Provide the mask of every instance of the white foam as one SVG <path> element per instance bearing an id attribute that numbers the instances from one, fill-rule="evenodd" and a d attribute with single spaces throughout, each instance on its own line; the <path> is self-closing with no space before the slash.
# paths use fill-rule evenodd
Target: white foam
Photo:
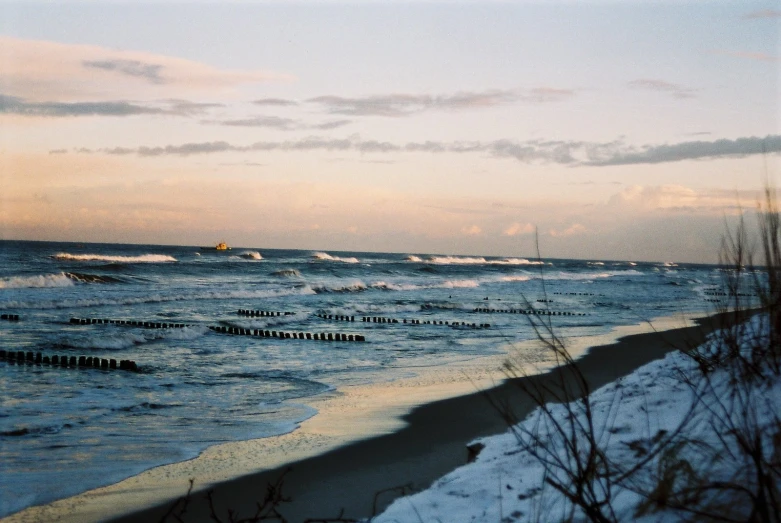
<path id="1" fill-rule="evenodd" d="M 223 292 L 219 291 L 174 295 L 146 295 L 137 297 L 119 298 L 103 298 L 89 299 L 34 301 L 29 302 L 21 301 L 0 301 L 0 308 L 39 309 L 59 309 L 75 307 L 87 307 L 111 305 L 129 305 L 151 303 L 159 303 L 183 301 L 214 300 L 221 300 L 239 298 L 245 298 L 249 299 L 278 297 L 292 295 L 315 294 L 314 290 L 309 287 L 300 287 L 293 289 L 248 291 L 244 290 Z"/>
<path id="2" fill-rule="evenodd" d="M 546 280 L 586 280 L 606 278 L 621 276 L 642 276 L 645 274 L 635 269 L 631 269 L 627 270 L 621 270 L 586 273 L 572 273 L 560 271 L 558 272 L 547 272 L 542 277 Z"/>
<path id="3" fill-rule="evenodd" d="M 376 289 L 394 291 L 403 291 L 416 290 L 421 288 L 420 286 L 412 284 L 401 284 L 393 283 L 382 281 L 378 281 L 371 284 L 371 287 Z"/>
<path id="4" fill-rule="evenodd" d="M 446 288 L 474 288 L 479 287 L 479 283 L 474 280 L 449 280 L 431 287 Z"/>
<path id="5" fill-rule="evenodd" d="M 67 287 L 74 286 L 74 281 L 63 272 L 58 274 L 50 274 L 25 277 L 12 277 L 0 279 L 0 289 L 23 288 Z"/>
<path id="6" fill-rule="evenodd" d="M 428 259 L 429 263 L 444 265 L 456 264 L 467 265 L 478 265 L 482 264 L 495 265 L 541 265 L 545 262 L 539 261 L 532 261 L 522 258 L 507 258 L 500 260 L 487 260 L 483 257 L 465 257 L 443 256 L 433 256 Z"/>
<path id="7" fill-rule="evenodd" d="M 415 255 L 409 255 L 405 257 L 405 261 L 414 262 L 422 262 L 423 260 L 419 257 Z"/>
<path id="8" fill-rule="evenodd" d="M 359 280 L 355 280 L 339 285 L 331 285 L 323 283 L 315 284 L 312 285 L 312 289 L 316 292 L 320 293 L 325 292 L 335 292 L 339 293 L 350 292 L 358 292 L 365 291 L 368 287 L 365 283 Z"/>
<path id="9" fill-rule="evenodd" d="M 505 282 L 522 282 L 529 281 L 530 277 L 529 276 L 521 275 L 516 275 L 512 276 L 504 276 L 500 278 L 500 281 Z"/>
<path id="10" fill-rule="evenodd" d="M 147 254 L 136 256 L 125 256 L 90 254 L 70 254 L 61 252 L 52 256 L 54 259 L 72 261 L 98 261 L 122 263 L 153 263 L 176 262 L 177 260 L 173 257 L 168 255 L 154 254 Z"/>
<path id="11" fill-rule="evenodd" d="M 263 258 L 261 254 L 259 252 L 255 251 L 246 251 L 238 255 L 242 258 L 250 260 L 262 260 Z"/>
<path id="12" fill-rule="evenodd" d="M 327 261 L 333 261 L 347 263 L 359 263 L 359 260 L 357 258 L 353 257 L 344 258 L 330 255 L 330 254 L 322 252 L 316 252 L 312 254 L 312 258 L 316 260 Z"/>

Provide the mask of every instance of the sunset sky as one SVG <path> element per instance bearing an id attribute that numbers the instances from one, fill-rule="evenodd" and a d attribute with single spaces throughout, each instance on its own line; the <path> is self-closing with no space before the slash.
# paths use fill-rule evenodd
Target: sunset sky
<path id="1" fill-rule="evenodd" d="M 752 214 L 766 177 L 776 183 L 781 145 L 779 126 L 779 3 L 771 1 L 663 1 L 259 2 L 0 2 L 0 239 L 207 245 L 223 240 L 241 247 L 520 256 L 534 256 L 535 229 L 543 257 L 714 262 L 725 223 L 742 211 Z"/>

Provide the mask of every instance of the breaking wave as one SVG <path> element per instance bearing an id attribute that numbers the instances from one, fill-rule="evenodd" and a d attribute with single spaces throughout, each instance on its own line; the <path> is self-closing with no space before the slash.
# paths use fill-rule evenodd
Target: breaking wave
<path id="1" fill-rule="evenodd" d="M 433 256 L 428 259 L 429 263 L 444 265 L 456 264 L 467 265 L 479 265 L 483 264 L 494 265 L 541 265 L 545 263 L 541 261 L 533 261 L 523 258 L 507 258 L 499 260 L 488 260 L 483 257 L 464 257 L 442 256 Z"/>
<path id="2" fill-rule="evenodd" d="M 244 290 L 223 292 L 215 291 L 174 295 L 170 294 L 146 294 L 142 296 L 119 298 L 72 299 L 60 300 L 40 300 L 28 302 L 20 301 L 14 301 L 0 302 L 0 308 L 39 309 L 55 309 L 87 307 L 110 305 L 128 305 L 188 301 L 242 299 L 249 299 L 272 298 L 293 295 L 313 294 L 317 291 L 305 286 L 293 289 L 248 291 Z"/>
<path id="3" fill-rule="evenodd" d="M 312 285 L 312 289 L 316 294 L 329 293 L 342 293 L 361 292 L 367 290 L 367 285 L 361 281 L 355 281 L 344 285 L 332 286 L 321 284 Z"/>
<path id="4" fill-rule="evenodd" d="M 108 276 L 79 273 L 62 272 L 57 274 L 50 274 L 30 276 L 24 276 L 0 278 L 0 289 L 25 288 L 45 288 L 70 287 L 76 283 L 96 283 L 100 284 L 120 282 L 122 280 Z"/>
<path id="5" fill-rule="evenodd" d="M 520 275 L 517 275 L 513 276 L 504 276 L 500 278 L 500 281 L 505 282 L 522 282 L 529 281 L 531 278 L 528 276 Z"/>
<path id="6" fill-rule="evenodd" d="M 75 285 L 73 279 L 68 276 L 68 273 L 61 273 L 57 274 L 52 274 L 23 277 L 12 277 L 0 279 L 0 289 L 23 288 L 67 287 Z"/>
<path id="7" fill-rule="evenodd" d="M 405 261 L 414 262 L 420 262 L 424 261 L 418 256 L 414 255 L 409 255 L 405 257 Z"/>
<path id="8" fill-rule="evenodd" d="M 312 258 L 316 260 L 327 261 L 333 261 L 347 263 L 359 263 L 359 260 L 357 258 L 353 257 L 344 258 L 330 255 L 330 254 L 322 252 L 316 252 L 312 254 Z"/>
<path id="9" fill-rule="evenodd" d="M 262 260 L 263 258 L 261 254 L 259 252 L 255 251 L 248 251 L 241 253 L 239 256 L 242 258 L 250 260 Z"/>
<path id="10" fill-rule="evenodd" d="M 282 269 L 275 271 L 271 273 L 272 276 L 283 277 L 302 277 L 301 272 L 296 269 L 288 268 L 286 269 Z"/>
<path id="11" fill-rule="evenodd" d="M 80 273 L 72 273 L 68 272 L 64 274 L 70 279 L 80 283 L 96 283 L 100 284 L 115 283 L 121 282 L 120 279 L 108 276 L 90 274 Z"/>
<path id="12" fill-rule="evenodd" d="M 74 261 L 100 261 L 126 263 L 153 263 L 176 262 L 177 260 L 173 257 L 168 255 L 154 254 L 148 254 L 136 256 L 119 256 L 92 254 L 80 254 L 58 253 L 51 257 L 57 260 Z"/>

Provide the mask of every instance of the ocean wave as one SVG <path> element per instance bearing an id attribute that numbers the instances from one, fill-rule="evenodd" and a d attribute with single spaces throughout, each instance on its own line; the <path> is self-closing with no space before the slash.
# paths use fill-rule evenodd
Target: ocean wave
<path id="1" fill-rule="evenodd" d="M 203 336 L 209 329 L 204 326 L 196 326 L 173 329 L 145 330 L 140 331 L 127 327 L 120 327 L 121 331 L 117 330 L 110 332 L 104 329 L 102 324 L 98 329 L 92 331 L 85 335 L 62 339 L 58 342 L 58 346 L 83 350 L 122 350 L 160 340 L 192 340 Z"/>
<path id="2" fill-rule="evenodd" d="M 422 262 L 423 260 L 419 256 L 413 255 L 409 255 L 405 257 L 405 261 L 414 262 Z"/>
<path id="3" fill-rule="evenodd" d="M 121 282 L 120 279 L 108 276 L 80 273 L 76 273 L 66 272 L 65 275 L 69 278 L 77 282 L 82 283 L 96 283 L 100 284 L 117 283 Z"/>
<path id="4" fill-rule="evenodd" d="M 39 300 L 30 302 L 18 301 L 0 301 L 0 308 L 37 309 L 58 309 L 88 307 L 112 305 L 129 305 L 186 301 L 241 299 L 253 299 L 272 298 L 293 295 L 315 294 L 314 290 L 306 285 L 292 289 L 249 291 L 245 290 L 220 292 L 216 291 L 175 295 L 167 294 L 147 294 L 139 297 L 117 298 L 105 298 L 62 300 Z"/>
<path id="5" fill-rule="evenodd" d="M 367 290 L 368 286 L 362 281 L 355 281 L 341 285 L 337 285 L 315 284 L 310 287 L 316 294 L 329 293 L 340 293 L 361 292 Z"/>
<path id="6" fill-rule="evenodd" d="M 584 273 L 571 272 L 551 272 L 544 274 L 543 279 L 548 280 L 586 280 L 606 278 L 621 276 L 642 276 L 645 274 L 635 269 L 629 269 L 627 270 L 622 270 Z"/>
<path id="7" fill-rule="evenodd" d="M 347 263 L 359 263 L 359 260 L 357 258 L 353 257 L 344 258 L 330 255 L 330 254 L 322 252 L 316 252 L 312 254 L 312 258 L 316 260 L 325 261 L 333 261 Z"/>
<path id="8" fill-rule="evenodd" d="M 118 256 L 94 254 L 71 254 L 62 252 L 52 255 L 55 260 L 74 261 L 100 261 L 126 263 L 155 263 L 176 262 L 177 260 L 173 257 L 168 255 L 154 254 L 147 254 L 136 256 Z"/>
<path id="9" fill-rule="evenodd" d="M 604 266 L 605 264 L 604 262 L 594 261 L 591 261 L 587 262 L 587 265 L 594 266 Z"/>
<path id="10" fill-rule="evenodd" d="M 59 433 L 67 425 L 48 425 L 50 426 L 28 427 L 23 427 L 0 431 L 0 437 L 16 437 L 30 435 L 50 435 Z"/>
<path id="11" fill-rule="evenodd" d="M 58 287 L 69 287 L 74 285 L 74 280 L 68 276 L 68 273 L 61 273 L 57 274 L 51 274 L 21 277 L 12 277 L 0 279 L 0 289 L 23 288 L 35 288 Z"/>
<path id="12" fill-rule="evenodd" d="M 272 276 L 283 277 L 302 277 L 301 273 L 297 269 L 289 268 L 285 268 L 287 269 L 282 269 L 275 271 L 271 273 Z"/>
<path id="13" fill-rule="evenodd" d="M 512 276 L 504 276 L 498 279 L 501 281 L 504 282 L 523 282 L 528 281 L 531 279 L 529 276 L 523 275 L 514 275 Z"/>
<path id="14" fill-rule="evenodd" d="M 483 257 L 465 257 L 443 256 L 432 256 L 427 261 L 434 264 L 445 265 L 457 264 L 464 265 L 541 265 L 545 263 L 541 261 L 533 261 L 523 258 L 507 258 L 499 260 L 488 260 Z"/>
<path id="15" fill-rule="evenodd" d="M 403 284 L 391 283 L 383 281 L 378 281 L 371 284 L 371 288 L 390 291 L 401 291 L 416 290 L 422 288 L 418 285 L 410 284 Z"/>
<path id="16" fill-rule="evenodd" d="M 473 280 L 449 280 L 433 285 L 432 284 L 431 288 L 443 288 L 447 289 L 452 288 L 475 288 L 480 286 L 480 282 Z"/>
<path id="17" fill-rule="evenodd" d="M 240 254 L 238 255 L 242 258 L 250 260 L 262 260 L 263 258 L 261 254 L 259 252 L 255 251 L 247 251 Z"/>

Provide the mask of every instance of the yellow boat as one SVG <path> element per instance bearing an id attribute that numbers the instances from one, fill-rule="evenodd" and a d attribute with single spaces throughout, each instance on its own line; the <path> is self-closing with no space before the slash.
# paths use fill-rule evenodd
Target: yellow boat
<path id="1" fill-rule="evenodd" d="M 202 250 L 209 250 L 224 251 L 231 250 L 231 248 L 224 242 L 220 242 L 214 247 L 201 247 Z"/>

